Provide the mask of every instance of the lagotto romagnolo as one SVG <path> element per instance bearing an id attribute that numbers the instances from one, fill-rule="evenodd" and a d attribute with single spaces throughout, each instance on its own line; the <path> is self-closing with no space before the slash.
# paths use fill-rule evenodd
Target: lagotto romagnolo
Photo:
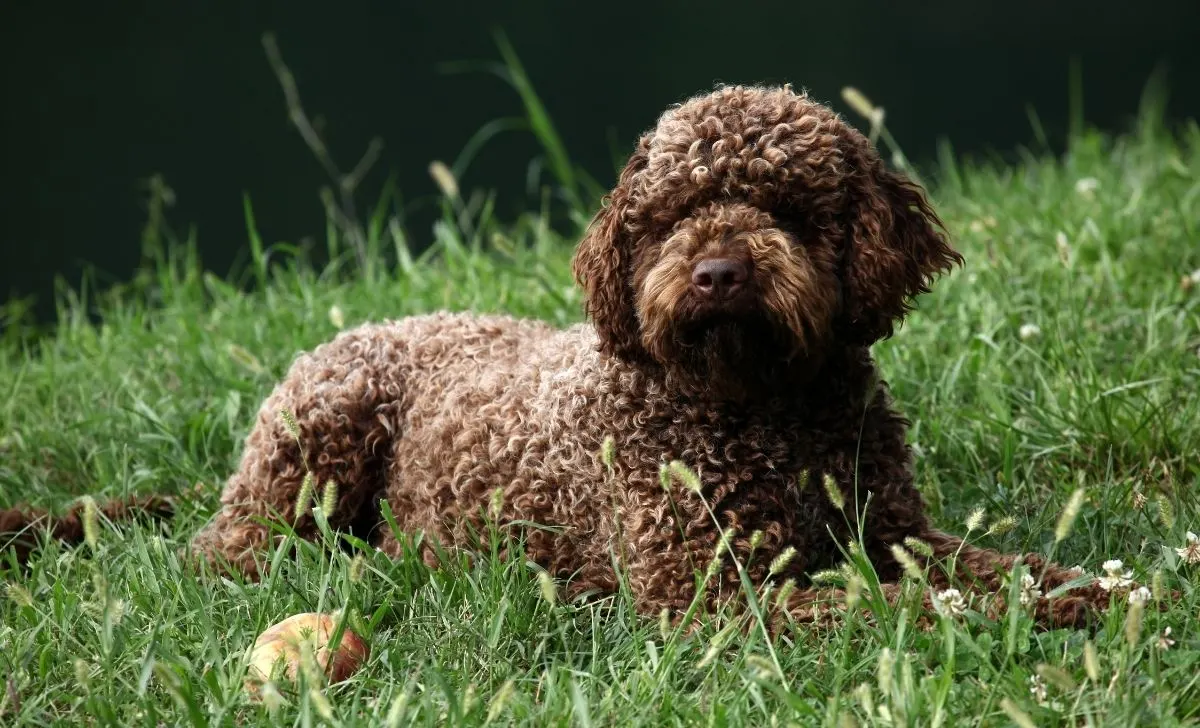
<path id="1" fill-rule="evenodd" d="M 931 586 L 993 594 L 1002 606 L 1005 579 L 1017 556 L 978 548 L 933 528 L 914 482 L 904 417 L 896 410 L 869 353 L 871 344 L 889 335 L 935 278 L 961 261 L 919 187 L 885 166 L 870 141 L 826 107 L 787 87 L 725 87 L 672 107 L 644 134 L 576 251 L 573 270 L 585 294 L 588 321 L 563 330 L 535 320 L 445 312 L 359 326 L 300 356 L 264 403 L 223 494 L 221 509 L 190 543 L 194 552 L 214 566 L 260 578 L 273 532 L 255 519 L 284 517 L 308 538 L 317 533 L 310 511 L 293 512 L 306 471 L 340 486 L 331 526 L 356 530 L 389 555 L 402 553 L 391 528 L 379 524 L 378 500 L 385 499 L 402 529 L 449 547 L 470 546 L 492 507 L 501 524 L 522 529 L 528 557 L 567 582 L 569 592 L 615 590 L 621 569 L 641 612 L 681 614 L 695 598 L 696 574 L 721 559 L 704 601 L 711 607 L 739 597 L 740 577 L 729 552 L 717 553 L 722 528 L 732 536 L 727 545 L 753 582 L 797 580 L 784 610 L 800 622 L 819 618 L 837 591 L 810 585 L 808 575 L 837 566 L 854 535 L 824 485 L 839 492 L 850 521 L 865 507 L 865 551 L 893 599 L 902 569 L 892 549 L 912 536 L 932 547 Z M 1035 614 L 1046 625 L 1081 625 L 1109 600 L 1094 584 L 1036 600 Z M 1024 555 L 1042 596 L 1075 576 L 1065 569 Z M 698 474 L 698 485 L 675 476 L 665 490 L 659 471 L 673 461 Z M 776 574 L 768 568 L 777 555 L 795 554 Z M 279 412 L 293 414 L 302 448 Z M 952 578 L 944 570 L 953 555 L 958 569 Z M 611 437 L 611 460 L 601 456 Z"/>

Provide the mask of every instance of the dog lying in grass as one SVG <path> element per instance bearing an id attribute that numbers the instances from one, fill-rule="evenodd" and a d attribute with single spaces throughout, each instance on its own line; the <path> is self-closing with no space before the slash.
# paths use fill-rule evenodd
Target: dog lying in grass
<path id="1" fill-rule="evenodd" d="M 575 253 L 574 272 L 585 293 L 588 322 L 561 330 L 539 321 L 445 312 L 362 325 L 299 357 L 262 405 L 214 518 L 190 541 L 194 552 L 215 567 L 259 579 L 279 519 L 310 539 L 319 534 L 303 488 L 336 482 L 337 500 L 326 516 L 333 529 L 360 529 L 381 551 L 398 556 L 403 551 L 392 528 L 379 527 L 378 502 L 384 499 L 403 533 L 424 533 L 427 558 L 433 562 L 432 544 L 467 548 L 489 518 L 523 536 L 526 555 L 577 592 L 615 590 L 623 578 L 642 613 L 682 615 L 697 601 L 710 609 L 774 582 L 780 614 L 801 622 L 822 618 L 847 597 L 842 589 L 814 585 L 808 577 L 856 559 L 883 584 L 874 594 L 896 601 L 905 568 L 929 569 L 925 605 L 957 609 L 961 590 L 990 596 L 990 610 L 1004 608 L 1018 556 L 979 548 L 934 528 L 914 482 L 905 418 L 896 411 L 870 354 L 870 345 L 890 335 L 935 278 L 961 262 L 919 187 L 884 165 L 870 141 L 827 108 L 788 88 L 726 87 L 669 109 L 640 141 Z M 1077 575 L 1026 554 L 1021 603 L 1047 626 L 1079 626 L 1110 597 L 1094 584 L 1050 594 Z"/>

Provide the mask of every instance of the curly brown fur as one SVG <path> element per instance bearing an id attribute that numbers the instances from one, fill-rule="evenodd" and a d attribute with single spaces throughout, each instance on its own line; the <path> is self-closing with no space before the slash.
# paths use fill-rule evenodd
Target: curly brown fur
<path id="1" fill-rule="evenodd" d="M 832 478 L 851 510 L 864 513 L 865 549 L 893 600 L 901 594 L 892 546 L 911 536 L 931 542 L 939 562 L 955 555 L 960 573 L 985 592 L 999 592 L 1015 557 L 973 547 L 933 529 L 913 480 L 905 419 L 897 412 L 868 352 L 870 344 L 890 334 L 935 277 L 960 262 L 919 188 L 885 167 L 869 141 L 827 108 L 788 88 L 732 87 L 699 96 L 668 110 L 641 140 L 576 252 L 573 271 L 584 290 L 589 322 L 560 331 L 543 322 L 445 312 L 360 326 L 299 357 L 262 406 L 215 517 L 191 542 L 207 561 L 257 578 L 274 531 L 259 520 L 284 519 L 307 538 L 317 533 L 311 512 L 292 512 L 306 471 L 341 484 L 331 526 L 350 529 L 385 498 L 402 528 L 451 547 L 467 547 L 482 528 L 495 490 L 502 491 L 498 521 L 523 532 L 527 556 L 569 582 L 571 591 L 616 589 L 621 570 L 642 613 L 682 613 L 697 596 L 713 607 L 738 596 L 740 575 L 726 554 L 717 554 L 720 531 L 708 514 L 711 507 L 754 586 L 834 566 L 854 534 L 822 490 L 823 478 Z M 1045 624 L 1081 624 L 1104 596 L 1088 588 L 1036 607 Z M 820 619 L 830 590 L 804 589 L 793 594 L 787 609 L 796 620 Z M 659 467 L 675 459 L 699 473 L 700 493 L 675 482 L 664 491 Z M 699 596 L 694 573 L 720 557 L 720 576 Z M 371 538 L 387 554 L 402 553 L 391 529 L 379 528 Z M 1052 564 L 1043 571 L 1045 592 L 1069 580 L 1070 573 Z M 771 560 L 790 546 L 797 554 L 781 573 L 769 574 Z M 297 444 L 278 414 L 292 412 L 301 434 Z M 610 435 L 614 444 L 611 471 L 599 453 Z M 751 537 L 762 533 L 751 560 Z"/>

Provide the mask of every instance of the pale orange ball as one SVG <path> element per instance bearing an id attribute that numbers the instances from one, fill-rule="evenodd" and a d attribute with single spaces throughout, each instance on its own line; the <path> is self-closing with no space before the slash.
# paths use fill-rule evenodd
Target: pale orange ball
<path id="1" fill-rule="evenodd" d="M 347 627 L 343 631 L 337 650 L 330 650 L 330 640 L 337 626 L 337 619 L 331 614 L 303 613 L 295 615 L 269 627 L 258 637 L 250 654 L 246 686 L 253 694 L 264 681 L 282 676 L 294 682 L 300 669 L 302 645 L 307 644 L 313 655 L 317 668 L 321 670 L 331 684 L 350 678 L 369 658 L 369 647 L 363 639 Z"/>

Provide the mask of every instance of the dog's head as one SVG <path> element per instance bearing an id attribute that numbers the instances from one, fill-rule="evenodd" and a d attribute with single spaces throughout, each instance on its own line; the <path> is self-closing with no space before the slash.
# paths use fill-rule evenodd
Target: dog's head
<path id="1" fill-rule="evenodd" d="M 587 309 L 606 353 L 634 360 L 652 360 L 678 376 L 735 392 L 777 380 L 781 373 L 815 368 L 833 344 L 866 345 L 888 336 L 936 275 L 962 260 L 938 230 L 942 225 L 917 186 L 886 168 L 868 139 L 827 108 L 788 88 L 729 87 L 698 97 L 665 112 L 654 129 L 644 135 L 575 253 L 574 272 L 587 297 Z"/>

